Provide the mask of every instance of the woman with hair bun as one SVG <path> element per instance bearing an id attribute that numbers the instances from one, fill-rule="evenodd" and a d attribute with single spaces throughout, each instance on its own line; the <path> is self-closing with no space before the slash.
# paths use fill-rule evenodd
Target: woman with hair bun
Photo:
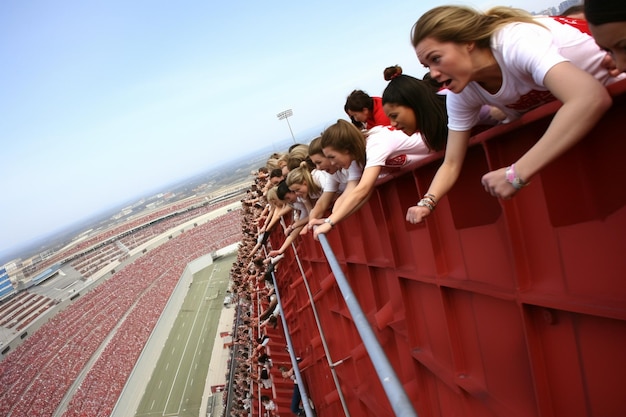
<path id="1" fill-rule="evenodd" d="M 382 95 L 383 108 L 388 117 L 393 128 L 378 126 L 364 134 L 345 121 L 340 120 L 325 130 L 320 139 L 324 154 L 336 166 L 348 171 L 346 190 L 336 201 L 331 216 L 324 220 L 311 220 L 308 226 L 319 225 L 315 230 L 314 236 L 328 232 L 335 224 L 355 211 L 368 199 L 383 168 L 394 166 L 401 166 L 407 162 L 422 159 L 432 151 L 444 149 L 447 131 L 446 122 L 445 97 L 437 95 L 433 87 L 426 81 L 402 74 L 401 66 L 393 66 L 384 70 L 383 75 L 389 83 Z"/>
<path id="2" fill-rule="evenodd" d="M 447 136 L 447 117 L 445 105 L 445 96 L 436 94 L 436 89 L 432 83 L 403 74 L 401 66 L 386 67 L 383 73 L 385 80 L 389 82 L 382 95 L 383 108 L 390 120 L 392 126 L 402 131 L 409 136 L 419 132 L 424 142 L 430 150 L 437 151 L 444 149 Z"/>
<path id="3" fill-rule="evenodd" d="M 315 168 L 314 164 L 310 161 L 309 156 L 309 146 L 304 144 L 292 145 L 289 151 L 287 158 L 287 168 L 288 170 L 285 176 L 289 173 L 288 172 L 300 166 L 303 161 L 307 162 L 309 170 L 311 170 Z"/>
<path id="4" fill-rule="evenodd" d="M 548 17 L 534 17 L 521 10 L 505 7 L 496 7 L 484 13 L 462 6 L 440 6 L 432 9 L 421 16 L 412 28 L 412 43 L 420 62 L 429 69 L 432 78 L 450 91 L 447 95 L 448 133 L 445 157 L 427 192 L 417 205 L 408 209 L 406 220 L 412 223 L 420 222 L 431 213 L 437 203 L 452 187 L 460 174 L 472 129 L 478 120 L 480 109 L 485 103 L 497 107 L 505 113 L 509 121 L 545 103 L 558 99 L 563 103 L 545 133 L 529 151 L 511 165 L 489 172 L 482 177 L 483 187 L 493 196 L 505 199 L 513 197 L 540 170 L 584 137 L 593 127 L 611 105 L 611 99 L 604 85 L 617 81 L 602 64 L 605 54 L 589 36 L 570 26 L 562 24 Z"/>

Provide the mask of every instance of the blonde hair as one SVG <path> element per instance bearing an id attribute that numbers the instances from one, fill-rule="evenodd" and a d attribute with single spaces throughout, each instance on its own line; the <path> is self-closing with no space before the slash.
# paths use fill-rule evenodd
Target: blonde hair
<path id="1" fill-rule="evenodd" d="M 300 166 L 291 170 L 287 176 L 286 181 L 287 186 L 289 187 L 295 184 L 302 184 L 306 183 L 309 197 L 312 196 L 317 196 L 323 191 L 321 187 L 315 180 L 312 176 L 306 161 L 303 161 Z"/>
<path id="2" fill-rule="evenodd" d="M 411 32 L 411 40 L 413 47 L 417 47 L 420 42 L 427 38 L 432 38 L 440 42 L 451 42 L 458 43 L 475 42 L 479 48 L 489 48 L 492 34 L 502 26 L 510 23 L 517 22 L 531 23 L 543 26 L 535 21 L 530 13 L 520 9 L 501 6 L 495 7 L 483 13 L 467 6 L 440 6 L 432 9 L 422 15 L 414 25 Z"/>
<path id="3" fill-rule="evenodd" d="M 270 205 L 274 206 L 275 207 L 281 207 L 283 206 L 283 202 L 278 198 L 277 191 L 277 187 L 272 187 L 267 191 L 266 195 L 266 199 Z"/>
<path id="4" fill-rule="evenodd" d="M 330 126 L 322 133 L 321 140 L 321 144 L 322 148 L 331 147 L 339 151 L 347 151 L 357 162 L 363 168 L 366 162 L 366 142 L 364 134 L 355 126 L 351 123 L 345 120 L 339 119 L 335 124 Z"/>
<path id="5" fill-rule="evenodd" d="M 276 152 L 272 154 L 271 154 L 266 163 L 266 166 L 268 169 L 270 171 L 274 169 L 281 168 L 280 164 L 279 166 L 279 161 L 287 155 L 284 153 L 280 153 Z"/>
<path id="6" fill-rule="evenodd" d="M 278 157 L 278 164 L 279 168 L 283 168 L 283 167 L 287 166 L 287 162 L 289 157 L 289 154 L 287 153 L 283 153 L 279 159 Z"/>

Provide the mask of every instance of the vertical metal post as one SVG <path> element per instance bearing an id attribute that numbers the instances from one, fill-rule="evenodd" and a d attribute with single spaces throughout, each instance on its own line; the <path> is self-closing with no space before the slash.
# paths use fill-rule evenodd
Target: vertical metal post
<path id="1" fill-rule="evenodd" d="M 341 292 L 365 347 L 372 362 L 396 417 L 418 417 L 412 405 L 407 396 L 405 391 L 369 323 L 336 258 L 325 235 L 320 233 L 318 237 Z"/>
<path id="2" fill-rule="evenodd" d="M 291 339 L 287 322 L 283 309 L 279 291 L 274 272 L 271 273 L 271 274 L 279 309 L 285 337 L 288 346 L 288 350 L 293 366 L 294 375 L 297 382 L 301 397 L 303 408 L 307 417 L 310 417 L 315 415 L 310 406 L 308 393 L 305 387 L 304 382 L 297 363 L 297 359 L 293 348 L 293 344 Z"/>

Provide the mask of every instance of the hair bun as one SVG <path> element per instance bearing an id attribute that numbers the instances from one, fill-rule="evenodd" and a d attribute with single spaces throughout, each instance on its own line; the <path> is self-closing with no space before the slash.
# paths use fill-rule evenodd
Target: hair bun
<path id="1" fill-rule="evenodd" d="M 402 68 L 398 65 L 394 66 L 386 67 L 383 73 L 385 81 L 389 81 L 401 75 L 402 75 Z"/>

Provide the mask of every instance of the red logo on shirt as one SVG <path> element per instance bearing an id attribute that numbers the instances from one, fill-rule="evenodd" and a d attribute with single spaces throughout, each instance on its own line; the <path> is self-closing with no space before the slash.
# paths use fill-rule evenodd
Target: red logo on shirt
<path id="1" fill-rule="evenodd" d="M 514 103 L 505 106 L 521 113 L 524 113 L 549 102 L 556 100 L 550 91 L 542 91 L 532 90 L 528 93 L 523 95 Z"/>
<path id="2" fill-rule="evenodd" d="M 400 167 L 406 164 L 407 162 L 407 156 L 406 154 L 402 154 L 392 158 L 387 159 L 385 162 L 385 166 L 390 167 Z"/>

